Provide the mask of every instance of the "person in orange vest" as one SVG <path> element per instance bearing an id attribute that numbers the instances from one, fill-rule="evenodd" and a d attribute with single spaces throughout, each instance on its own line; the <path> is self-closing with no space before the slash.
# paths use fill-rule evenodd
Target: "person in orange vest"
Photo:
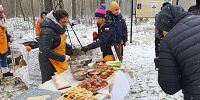
<path id="1" fill-rule="evenodd" d="M 7 65 L 8 65 L 7 62 L 8 45 L 9 40 L 8 39 L 7 31 L 6 22 L 6 18 L 4 14 L 4 10 L 2 5 L 0 5 L 0 64 L 1 72 L 3 73 L 3 77 L 12 76 L 14 75 L 10 72 L 10 71 Z"/>
<path id="2" fill-rule="evenodd" d="M 68 65 L 66 55 L 66 47 L 65 49 L 66 43 L 66 33 L 65 35 L 66 30 L 66 26 L 68 19 L 68 13 L 64 10 L 57 10 L 55 11 L 51 11 L 45 18 L 41 23 L 41 33 L 39 39 L 39 61 L 41 72 L 42 79 L 42 83 L 43 83 L 51 79 L 51 78 L 54 74 L 56 71 L 59 75 L 60 74 L 66 70 L 68 69 Z"/>
<path id="3" fill-rule="evenodd" d="M 42 12 L 39 19 L 37 20 L 36 25 L 36 36 L 40 36 L 41 30 L 40 24 L 43 19 L 44 19 L 47 14 L 46 12 Z"/>

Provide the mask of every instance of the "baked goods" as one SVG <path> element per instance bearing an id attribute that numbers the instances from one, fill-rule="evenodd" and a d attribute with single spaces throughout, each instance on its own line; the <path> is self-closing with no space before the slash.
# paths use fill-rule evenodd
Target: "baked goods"
<path id="1" fill-rule="evenodd" d="M 97 91 L 101 89 L 102 88 L 103 88 L 108 85 L 108 84 L 107 80 L 103 79 L 100 77 L 96 75 L 94 75 L 91 77 L 86 79 L 79 85 L 81 88 L 85 88 L 85 89 L 90 91 L 94 93 L 94 94 L 98 92 Z"/>
<path id="2" fill-rule="evenodd" d="M 95 63 L 97 64 L 94 64 L 92 68 L 89 70 L 92 70 L 88 72 L 88 77 L 90 77 L 94 75 L 100 76 L 101 78 L 106 79 L 114 73 L 114 68 L 113 70 L 112 66 L 104 64 L 99 63 Z"/>
<path id="3" fill-rule="evenodd" d="M 63 96 L 63 100 L 97 100 L 97 99 L 94 95 L 93 97 L 93 93 L 85 89 L 78 87 L 74 87 L 76 88 L 73 88 L 65 93 Z"/>

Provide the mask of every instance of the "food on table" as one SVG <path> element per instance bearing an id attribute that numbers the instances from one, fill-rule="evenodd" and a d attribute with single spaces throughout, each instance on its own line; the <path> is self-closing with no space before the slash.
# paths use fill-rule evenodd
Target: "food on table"
<path id="1" fill-rule="evenodd" d="M 97 75 L 104 79 L 106 79 L 114 73 L 114 68 L 113 70 L 112 66 L 104 64 L 99 63 L 95 63 L 97 64 L 94 64 L 92 68 L 89 70 L 92 70 L 88 72 L 88 77 L 90 77 L 94 75 Z"/>
<path id="2" fill-rule="evenodd" d="M 76 71 L 73 75 L 74 79 L 79 80 L 77 81 L 81 81 L 84 80 L 87 76 L 87 71 L 85 70 L 80 70 Z"/>
<path id="3" fill-rule="evenodd" d="M 86 88 L 85 89 L 90 91 L 94 93 L 94 94 L 98 92 L 97 91 L 103 88 L 108 85 L 108 83 L 106 79 L 102 79 L 102 78 L 96 75 L 94 75 L 91 77 L 86 79 L 80 84 L 78 85 L 82 88 Z"/>
<path id="4" fill-rule="evenodd" d="M 92 92 L 85 89 L 78 87 L 74 87 L 76 88 L 73 88 L 65 93 L 63 96 L 63 100 L 97 100 L 97 99 L 95 96 L 94 97 Z"/>
<path id="5" fill-rule="evenodd" d="M 35 96 L 29 97 L 25 100 L 45 100 L 49 99 L 50 96 L 48 95 L 45 95 L 41 96 Z"/>
<path id="6" fill-rule="evenodd" d="M 106 62 L 107 65 L 111 65 L 115 70 L 119 70 L 121 65 L 121 62 L 119 61 L 110 61 Z"/>
<path id="7" fill-rule="evenodd" d="M 71 87 L 70 84 L 71 83 L 62 76 L 63 75 L 56 74 L 56 75 L 52 77 L 52 79 L 57 89 L 60 90 L 66 88 Z"/>

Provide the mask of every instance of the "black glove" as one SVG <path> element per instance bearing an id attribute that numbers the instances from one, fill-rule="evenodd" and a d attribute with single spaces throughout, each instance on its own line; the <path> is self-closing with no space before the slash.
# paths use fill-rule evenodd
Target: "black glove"
<path id="1" fill-rule="evenodd" d="M 89 51 L 89 50 L 88 46 L 84 46 L 81 48 L 82 49 L 80 50 L 85 52 Z"/>

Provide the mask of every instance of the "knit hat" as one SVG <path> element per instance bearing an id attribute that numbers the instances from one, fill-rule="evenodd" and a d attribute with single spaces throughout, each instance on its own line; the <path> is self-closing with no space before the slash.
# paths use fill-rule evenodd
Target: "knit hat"
<path id="1" fill-rule="evenodd" d="M 155 26 L 159 29 L 163 31 L 167 31 L 168 32 L 182 19 L 190 15 L 190 13 L 185 12 L 183 8 L 179 6 L 168 5 L 164 7 L 156 17 Z"/>
<path id="2" fill-rule="evenodd" d="M 97 8 L 95 11 L 95 17 L 100 17 L 105 18 L 106 16 L 106 9 L 103 7 L 99 7 L 101 8 Z"/>
<path id="3" fill-rule="evenodd" d="M 117 9 L 121 9 L 120 8 L 119 4 L 115 1 L 112 1 L 110 4 L 110 11 L 113 11 Z"/>

